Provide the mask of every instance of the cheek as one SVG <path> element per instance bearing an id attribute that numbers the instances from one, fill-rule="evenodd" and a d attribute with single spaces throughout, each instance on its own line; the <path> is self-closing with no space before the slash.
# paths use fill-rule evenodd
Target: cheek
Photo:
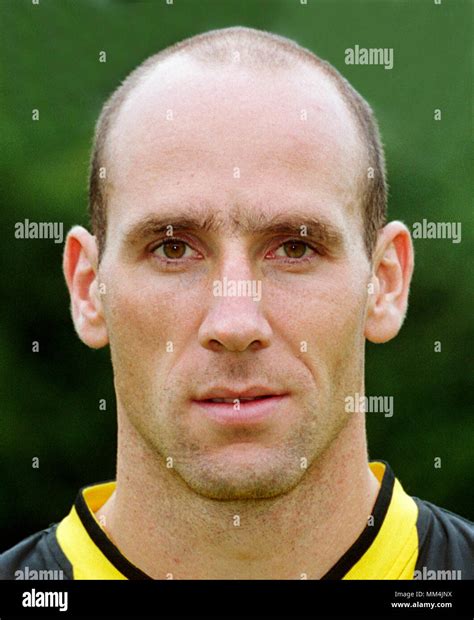
<path id="1" fill-rule="evenodd" d="M 186 337 L 188 326 L 196 318 L 194 295 L 190 295 L 190 288 L 178 279 L 158 279 L 151 278 L 145 283 L 139 280 L 116 277 L 113 282 L 121 283 L 110 286 L 105 305 L 105 312 L 110 342 L 112 349 L 121 349 L 124 356 L 139 355 L 136 359 L 148 360 L 162 357 L 170 348 L 170 342 L 175 350 L 181 339 Z"/>
<path id="2" fill-rule="evenodd" d="M 319 340 L 315 343 L 317 354 L 323 358 L 328 382 L 332 384 L 332 392 L 352 390 L 356 388 L 362 379 L 364 352 L 364 321 L 366 298 L 364 289 L 355 290 L 351 286 L 343 287 L 337 286 L 331 293 L 321 299 L 321 308 L 320 321 L 316 320 L 315 329 Z"/>
<path id="3" fill-rule="evenodd" d="M 126 285 L 127 279 L 114 279 L 120 286 L 112 286 L 108 289 L 107 302 L 104 306 L 110 345 L 116 391 L 119 400 L 129 415 L 141 420 L 140 425 L 147 419 L 153 419 L 156 414 L 154 403 L 163 398 L 162 393 L 166 378 L 184 345 L 188 332 L 187 322 L 193 315 L 186 304 L 186 294 L 175 287 L 159 287 L 155 281 L 145 287 L 135 280 Z"/>
<path id="4" fill-rule="evenodd" d="M 293 353 L 302 359 L 309 366 L 317 368 L 341 366 L 348 358 L 355 359 L 363 349 L 364 338 L 363 333 L 366 299 L 363 276 L 342 268 L 332 273 L 305 283 L 299 281 L 292 291 L 290 287 L 284 295 L 279 287 L 273 291 L 270 301 L 273 312 L 273 329 L 282 336 Z"/>

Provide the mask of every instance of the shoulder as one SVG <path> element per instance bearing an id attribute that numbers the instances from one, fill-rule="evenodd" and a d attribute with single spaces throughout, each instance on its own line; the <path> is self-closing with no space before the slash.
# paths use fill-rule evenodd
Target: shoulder
<path id="1" fill-rule="evenodd" d="M 62 551 L 56 538 L 56 532 L 57 524 L 53 524 L 47 528 L 33 534 L 6 551 L 0 554 L 0 579 L 4 580 L 55 579 L 71 579 L 71 567 L 69 562 Z"/>
<path id="2" fill-rule="evenodd" d="M 418 516 L 417 525 L 419 545 L 418 559 L 416 568 L 421 579 L 474 579 L 474 523 L 463 517 L 417 497 L 413 497 L 418 507 Z M 429 571 L 435 571 L 435 576 Z"/>

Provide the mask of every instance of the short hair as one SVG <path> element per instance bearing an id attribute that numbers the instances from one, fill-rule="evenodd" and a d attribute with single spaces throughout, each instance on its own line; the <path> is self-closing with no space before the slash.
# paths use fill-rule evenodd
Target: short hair
<path id="1" fill-rule="evenodd" d="M 295 68 L 296 60 L 319 68 L 333 82 L 352 115 L 367 154 L 366 169 L 361 170 L 362 181 L 360 195 L 364 232 L 364 241 L 367 254 L 370 260 L 376 243 L 378 230 L 386 223 L 387 191 L 385 159 L 377 122 L 369 104 L 332 65 L 292 40 L 266 31 L 237 26 L 209 31 L 178 42 L 149 57 L 130 73 L 104 104 L 96 125 L 89 174 L 89 213 L 92 231 L 97 240 L 100 261 L 105 248 L 107 225 L 107 179 L 102 178 L 101 171 L 106 165 L 108 140 L 112 128 L 126 99 L 138 84 L 153 71 L 157 64 L 173 55 L 188 54 L 193 58 L 208 63 L 220 64 L 233 62 L 237 51 L 241 60 L 250 68 L 261 69 Z M 368 168 L 374 171 L 368 175 Z"/>

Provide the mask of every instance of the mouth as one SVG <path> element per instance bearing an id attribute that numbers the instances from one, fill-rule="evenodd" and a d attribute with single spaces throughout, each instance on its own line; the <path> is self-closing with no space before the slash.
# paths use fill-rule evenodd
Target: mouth
<path id="1" fill-rule="evenodd" d="M 274 397 L 271 395 L 261 395 L 263 396 L 249 397 L 242 397 L 240 396 L 232 398 L 216 398 L 204 399 L 203 403 L 204 402 L 223 403 L 229 403 L 234 404 L 238 401 L 239 403 L 248 402 L 265 399 Z"/>
<path id="2" fill-rule="evenodd" d="M 258 394 L 250 396 L 237 393 L 231 396 L 225 395 L 210 395 L 209 397 L 192 401 L 207 418 L 221 425 L 228 426 L 237 426 L 257 424 L 271 420 L 281 411 L 283 402 L 287 400 L 289 394 L 275 393 Z"/>

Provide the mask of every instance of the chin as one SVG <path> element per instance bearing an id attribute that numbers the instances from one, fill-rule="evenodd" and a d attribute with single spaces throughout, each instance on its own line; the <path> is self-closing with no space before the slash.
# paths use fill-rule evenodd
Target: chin
<path id="1" fill-rule="evenodd" d="M 225 501 L 233 501 L 267 499 L 273 498 L 287 494 L 299 484 L 305 472 L 298 467 L 282 466 L 281 462 L 276 466 L 260 463 L 240 463 L 223 462 L 217 463 L 213 461 L 205 464 L 201 463 L 199 468 L 193 466 L 190 470 L 178 472 L 187 485 L 197 494 L 210 499 Z"/>

